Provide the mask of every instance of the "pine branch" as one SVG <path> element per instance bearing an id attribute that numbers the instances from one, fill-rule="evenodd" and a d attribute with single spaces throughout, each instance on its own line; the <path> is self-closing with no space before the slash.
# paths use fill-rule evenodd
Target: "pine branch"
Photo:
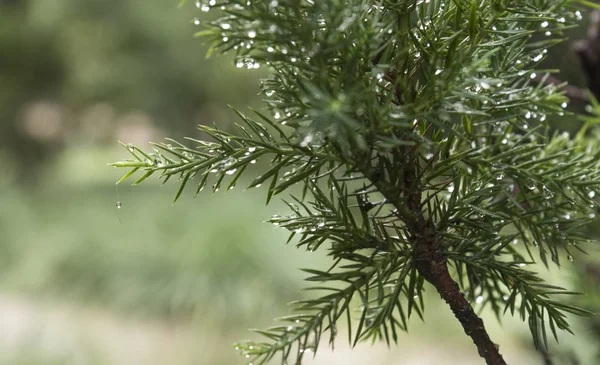
<path id="1" fill-rule="evenodd" d="M 337 335 L 338 320 L 347 317 L 351 345 L 368 338 L 396 342 L 398 330 L 407 330 L 409 317 L 414 313 L 423 318 L 425 281 L 435 287 L 489 365 L 506 363 L 470 303 L 489 305 L 498 317 L 507 310 L 528 321 L 536 345 L 547 342 L 547 326 L 556 338 L 556 328 L 571 332 L 565 314 L 587 315 L 585 311 L 554 299 L 555 295 L 575 293 L 547 284 L 521 265 L 537 262 L 560 265 L 562 254 L 572 261 L 571 250 L 582 250 L 579 245 L 589 241 L 582 230 L 598 209 L 595 195 L 600 186 L 600 150 L 596 139 L 587 139 L 584 132 L 599 123 L 600 106 L 592 96 L 592 115 L 584 118 L 585 126 L 576 136 L 547 133 L 546 116 L 564 116 L 570 90 L 552 80 L 553 70 L 537 70 L 547 51 L 580 16 L 576 2 L 518 1 L 450 1 L 300 0 L 270 1 L 223 0 L 197 3 L 201 9 L 221 8 L 220 17 L 201 26 L 211 52 L 235 52 L 237 67 L 256 68 L 267 64 L 273 76 L 261 82 L 262 91 L 273 118 L 255 112 L 258 121 L 236 111 L 241 121 L 235 134 L 204 126 L 200 128 L 212 141 L 190 140 L 193 145 L 158 143 L 152 153 L 125 144 L 133 158 L 112 165 L 131 169 L 122 180 L 143 171 L 136 185 L 157 172 L 165 181 L 174 176 L 181 178 L 175 201 L 192 179 L 199 178 L 196 194 L 212 179 L 214 192 L 227 180 L 230 190 L 259 158 L 271 162 L 248 186 L 268 184 L 267 201 L 295 185 L 302 186 L 302 196 L 287 200 L 291 215 L 274 216 L 270 223 L 290 231 L 289 241 L 309 251 L 324 250 L 333 259 L 329 270 L 306 269 L 309 282 L 319 282 L 312 290 L 327 293 L 295 304 L 300 313 L 283 319 L 287 324 L 259 332 L 268 342 L 248 341 L 237 346 L 248 361 L 265 363 L 276 356 L 299 365 L 305 353 L 317 351 L 321 335 L 329 330 L 331 347 Z M 357 325 L 353 330 L 351 309 L 355 300 L 361 306 Z M 532 41 L 531 36 L 549 33 L 555 37 Z"/>

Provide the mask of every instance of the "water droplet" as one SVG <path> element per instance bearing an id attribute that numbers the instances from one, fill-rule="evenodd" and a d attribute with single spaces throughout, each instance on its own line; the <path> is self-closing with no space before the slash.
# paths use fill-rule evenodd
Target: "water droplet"
<path id="1" fill-rule="evenodd" d="M 252 30 L 248 31 L 248 37 L 251 38 L 255 38 L 257 34 L 256 31 Z"/>
<path id="2" fill-rule="evenodd" d="M 225 174 L 229 175 L 233 175 L 236 171 L 236 169 L 232 169 L 225 172 L 227 173 Z"/>
<path id="3" fill-rule="evenodd" d="M 476 298 L 476 302 L 477 304 L 481 304 L 482 303 L 484 299 L 483 296 L 479 296 Z"/>
<path id="4" fill-rule="evenodd" d="M 544 21 L 540 24 L 542 28 L 545 28 L 550 24 L 546 21 Z"/>
<path id="5" fill-rule="evenodd" d="M 198 25 L 200 25 L 201 22 L 200 19 L 196 18 L 193 19 L 193 24 Z"/>
<path id="6" fill-rule="evenodd" d="M 435 71 L 435 75 L 438 75 L 442 73 L 442 70 L 440 69 L 438 69 Z"/>
<path id="7" fill-rule="evenodd" d="M 531 79 L 535 79 L 537 76 L 537 75 L 535 72 L 531 74 L 530 77 Z"/>
<path id="8" fill-rule="evenodd" d="M 509 298 L 509 296 L 507 295 L 503 295 L 502 299 L 505 301 L 507 301 Z"/>
<path id="9" fill-rule="evenodd" d="M 591 191 L 588 193 L 588 197 L 593 198 L 595 197 L 595 192 L 593 191 Z"/>
<path id="10" fill-rule="evenodd" d="M 116 207 L 117 209 L 121 209 L 122 207 L 122 205 L 121 201 L 117 201 L 116 203 Z"/>
<path id="11" fill-rule="evenodd" d="M 567 257 L 570 262 L 573 262 L 574 261 L 574 257 L 570 255 L 567 256 Z"/>
<path id="12" fill-rule="evenodd" d="M 231 29 L 231 25 L 227 23 L 223 23 L 220 25 L 222 29 L 226 30 Z"/>
<path id="13" fill-rule="evenodd" d="M 563 102 L 561 105 L 562 108 L 567 108 L 568 105 L 567 102 Z"/>
<path id="14" fill-rule="evenodd" d="M 306 135 L 300 144 L 300 146 L 305 147 L 307 147 L 313 140 L 313 136 L 309 134 L 310 135 Z"/>
<path id="15" fill-rule="evenodd" d="M 524 263 L 519 263 L 519 267 L 524 267 L 527 265 Z"/>

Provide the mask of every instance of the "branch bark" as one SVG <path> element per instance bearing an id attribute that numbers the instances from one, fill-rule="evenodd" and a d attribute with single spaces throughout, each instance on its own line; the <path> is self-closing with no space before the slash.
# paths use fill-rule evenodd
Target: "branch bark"
<path id="1" fill-rule="evenodd" d="M 434 286 L 442 298 L 450 307 L 455 316 L 461 324 L 466 334 L 472 339 L 478 350 L 479 355 L 484 359 L 488 365 L 506 365 L 497 345 L 490 338 L 486 330 L 482 319 L 478 317 L 470 304 L 463 296 L 456 281 L 450 275 L 446 258 L 443 254 L 443 247 L 441 239 L 432 221 L 424 217 L 422 210 L 421 197 L 422 193 L 417 169 L 418 163 L 416 151 L 408 149 L 403 149 L 394 154 L 394 165 L 400 172 L 400 177 L 394 182 L 386 181 L 390 176 L 390 172 L 386 173 L 373 168 L 370 162 L 370 158 L 364 159 L 365 164 L 362 170 L 364 176 L 368 176 L 372 183 L 397 210 L 399 217 L 406 225 L 412 235 L 411 239 L 416 252 L 414 263 L 417 270 L 427 282 Z"/>
<path id="2" fill-rule="evenodd" d="M 417 245 L 417 256 L 415 263 L 418 271 L 429 283 L 433 285 L 444 300 L 450 307 L 455 316 L 461 324 L 466 334 L 472 339 L 478 350 L 479 355 L 484 359 L 488 365 L 507 365 L 499 351 L 499 347 L 492 341 L 487 332 L 482 319 L 478 317 L 470 304 L 464 297 L 459 288 L 458 284 L 454 281 L 450 275 L 446 259 L 442 254 L 440 250 L 435 243 L 419 242 Z"/>

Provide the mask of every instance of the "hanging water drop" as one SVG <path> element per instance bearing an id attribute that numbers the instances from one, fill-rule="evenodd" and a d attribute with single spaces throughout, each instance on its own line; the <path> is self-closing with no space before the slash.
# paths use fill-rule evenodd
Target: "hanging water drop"
<path id="1" fill-rule="evenodd" d="M 122 205 L 121 201 L 117 201 L 116 203 L 116 207 L 117 209 L 121 209 L 122 207 Z"/>
<path id="2" fill-rule="evenodd" d="M 526 182 L 526 187 L 530 190 L 534 190 L 537 186 L 536 187 L 536 182 L 532 179 L 528 179 Z"/>

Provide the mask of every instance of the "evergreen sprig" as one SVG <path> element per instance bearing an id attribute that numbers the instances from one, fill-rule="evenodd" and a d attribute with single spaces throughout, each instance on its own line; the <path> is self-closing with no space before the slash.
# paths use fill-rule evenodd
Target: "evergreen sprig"
<path id="1" fill-rule="evenodd" d="M 545 83 L 552 70 L 537 69 L 547 53 L 581 17 L 579 6 L 586 1 L 510 0 L 322 0 L 212 0 L 195 4 L 203 10 L 220 12 L 218 19 L 207 22 L 199 33 L 210 45 L 209 53 L 235 51 L 237 67 L 268 67 L 273 75 L 260 84 L 272 117 L 253 111 L 251 117 L 238 111 L 237 134 L 200 125 L 212 142 L 190 139 L 188 144 L 158 143 L 149 154 L 136 146 L 124 145 L 134 158 L 112 164 L 131 169 L 122 180 L 141 170 L 143 174 L 134 185 L 157 173 L 166 181 L 175 175 L 181 180 L 175 201 L 193 179 L 198 179 L 196 195 L 211 181 L 216 192 L 224 183 L 229 191 L 258 159 L 270 159 L 270 166 L 249 184 L 249 188 L 268 183 L 267 200 L 299 184 L 303 194 L 286 202 L 292 214 L 273 217 L 270 222 L 291 232 L 289 242 L 297 238 L 297 246 L 309 250 L 326 250 L 333 263 L 328 270 L 305 269 L 320 296 L 293 304 L 298 313 L 282 319 L 284 325 L 257 331 L 269 341 L 240 343 L 236 346 L 252 364 L 262 364 L 277 356 L 299 364 L 306 353 L 316 353 L 323 332 L 328 331 L 332 347 L 341 317 L 347 318 L 350 344 L 369 338 L 395 342 L 399 331 L 406 331 L 411 313 L 423 316 L 425 282 L 431 283 L 450 307 L 489 365 L 505 363 L 470 303 L 489 305 L 498 318 L 507 311 L 528 321 L 535 344 L 546 344 L 548 327 L 556 338 L 558 329 L 570 331 L 567 314 L 586 315 L 586 311 L 561 302 L 555 296 L 574 293 L 547 283 L 528 264 L 561 265 L 561 256 L 573 260 L 571 252 L 589 241 L 583 230 L 597 210 L 595 194 L 600 185 L 600 151 L 595 140 L 585 138 L 585 129 L 574 138 L 565 133 L 551 132 L 546 122 L 549 116 L 563 117 L 568 100 L 558 86 Z M 358 324 L 354 328 L 351 309 L 360 305 Z"/>

